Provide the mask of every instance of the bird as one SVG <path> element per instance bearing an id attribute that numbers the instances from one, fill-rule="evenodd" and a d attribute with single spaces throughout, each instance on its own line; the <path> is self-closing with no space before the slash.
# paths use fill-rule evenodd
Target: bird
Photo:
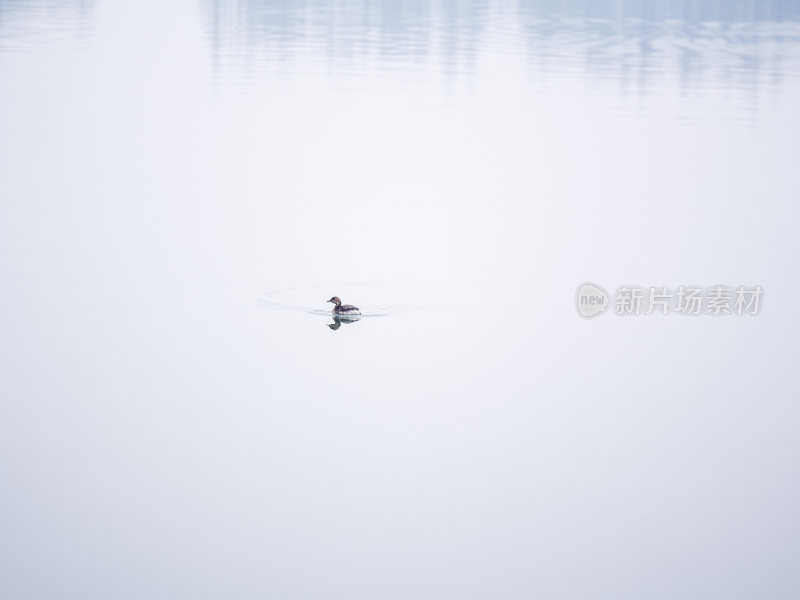
<path id="1" fill-rule="evenodd" d="M 340 298 L 335 296 L 326 301 L 334 304 L 332 311 L 332 315 L 345 316 L 356 316 L 361 315 L 360 310 L 356 307 L 352 305 L 343 305 Z"/>

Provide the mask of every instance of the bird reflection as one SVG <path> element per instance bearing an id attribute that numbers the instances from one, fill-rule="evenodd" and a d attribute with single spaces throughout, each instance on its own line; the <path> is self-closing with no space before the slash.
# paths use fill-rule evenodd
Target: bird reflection
<path id="1" fill-rule="evenodd" d="M 333 318 L 333 323 L 329 323 L 328 327 L 333 330 L 338 330 L 343 323 L 348 325 L 360 320 L 360 317 L 357 316 L 343 317 L 335 315 Z"/>

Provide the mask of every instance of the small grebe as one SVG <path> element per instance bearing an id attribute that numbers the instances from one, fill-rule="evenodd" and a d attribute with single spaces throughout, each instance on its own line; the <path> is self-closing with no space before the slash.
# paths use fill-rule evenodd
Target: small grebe
<path id="1" fill-rule="evenodd" d="M 339 297 L 334 296 L 330 300 L 326 301 L 336 304 L 332 310 L 332 314 L 342 316 L 346 316 L 351 315 L 356 316 L 361 314 L 359 309 L 357 307 L 350 305 L 343 305 Z"/>

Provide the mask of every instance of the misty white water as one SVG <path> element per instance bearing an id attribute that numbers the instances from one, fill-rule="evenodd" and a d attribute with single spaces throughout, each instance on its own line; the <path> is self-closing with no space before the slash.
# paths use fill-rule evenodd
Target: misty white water
<path id="1" fill-rule="evenodd" d="M 277 2 L 273 1 L 67 2 L 0 0 L 0 591 L 2 598 L 743 598 L 794 598 L 800 585 L 798 317 L 797 158 L 800 154 L 800 13 L 793 2 Z M 762 313 L 755 317 L 603 316 L 588 322 L 575 313 L 575 290 L 586 280 L 603 286 L 762 285 Z M 334 295 L 363 309 L 360 321 L 337 324 L 325 300 Z"/>

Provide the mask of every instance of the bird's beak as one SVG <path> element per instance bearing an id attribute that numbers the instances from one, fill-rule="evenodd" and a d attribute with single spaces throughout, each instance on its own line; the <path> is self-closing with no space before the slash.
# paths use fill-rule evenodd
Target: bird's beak
<path id="1" fill-rule="evenodd" d="M 332 302 L 332 300 L 328 300 L 325 302 Z"/>

